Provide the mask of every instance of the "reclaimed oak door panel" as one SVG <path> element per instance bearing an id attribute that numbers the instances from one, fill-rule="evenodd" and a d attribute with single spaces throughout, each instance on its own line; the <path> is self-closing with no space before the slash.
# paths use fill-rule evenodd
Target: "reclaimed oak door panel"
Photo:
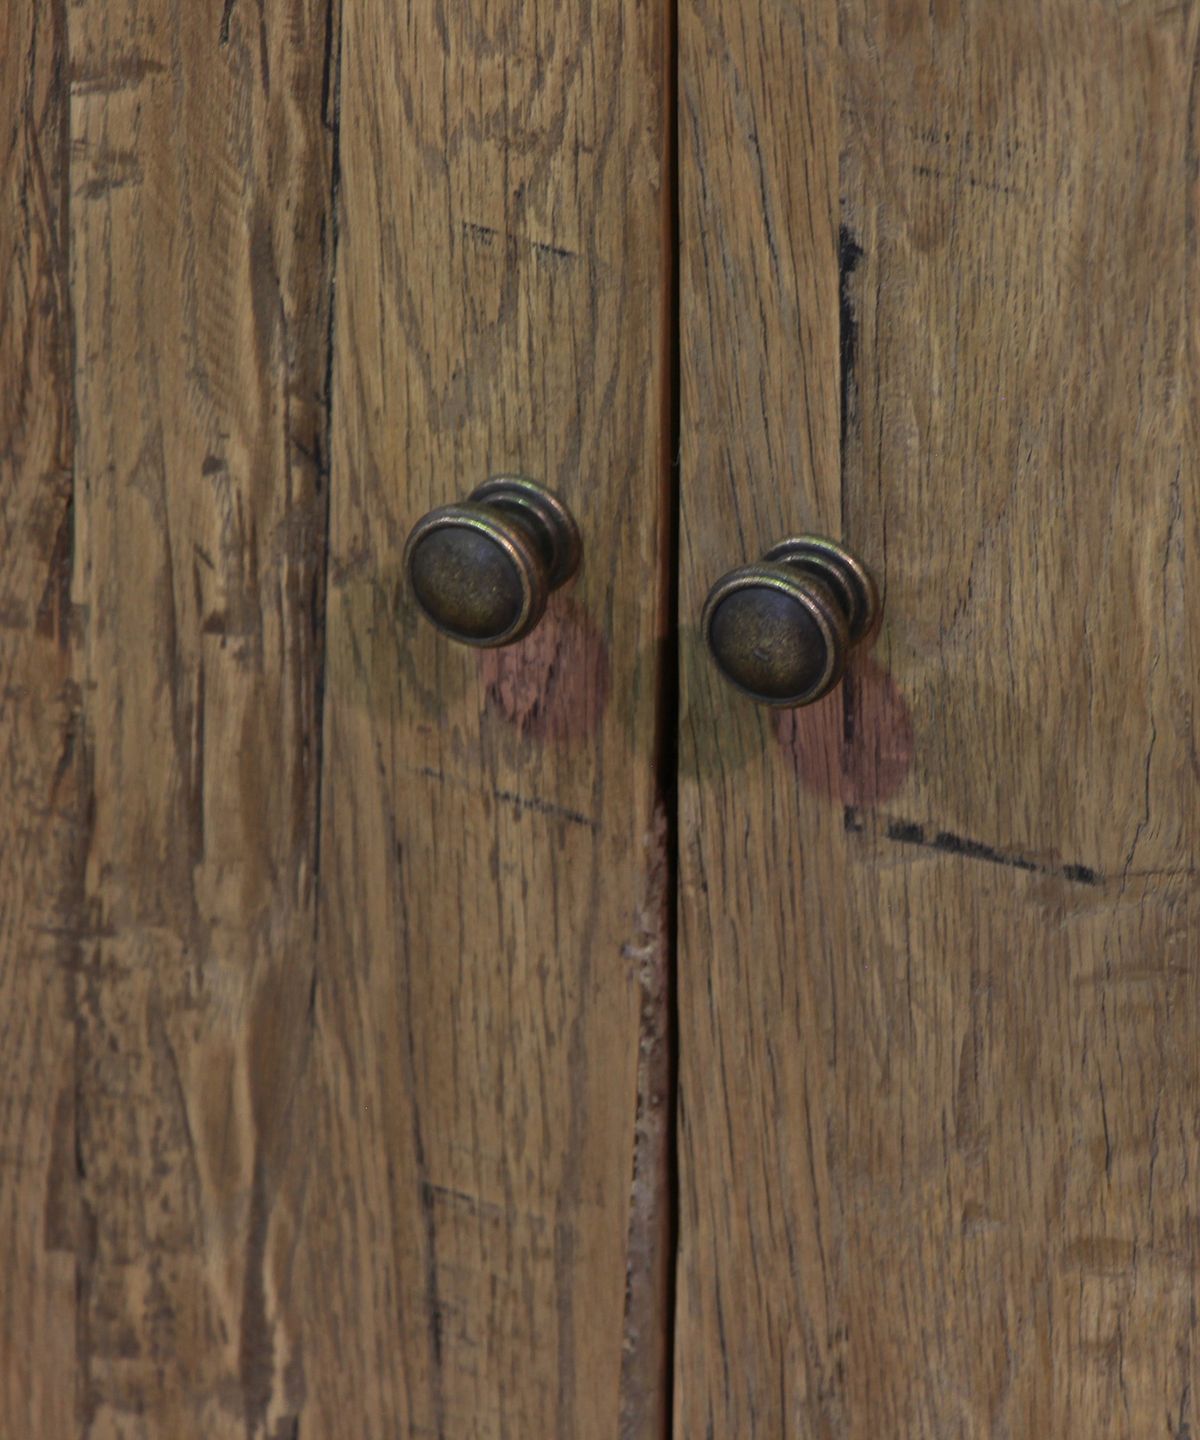
<path id="1" fill-rule="evenodd" d="M 67 41 L 60 11 L 37 0 L 8 0 L 0 18 L 0 412 L 0 1436 L 70 1435 L 75 1399 L 62 1377 L 72 1375 L 76 1351 L 76 1244 L 67 1197 L 73 1193 L 74 1036 L 64 976 L 75 952 L 77 827 L 75 754 L 78 744 L 78 687 L 72 667 L 70 598 L 73 472 L 70 324 L 63 245 L 67 216 L 67 154 L 61 83 Z"/>
<path id="2" fill-rule="evenodd" d="M 305 1381 L 313 1437 L 651 1436 L 662 1432 L 665 1323 L 662 1040 L 666 921 L 664 830 L 656 814 L 664 456 L 661 439 L 664 272 L 664 25 L 656 4 L 407 6 L 344 0 L 327 643 L 316 996 L 309 1094 L 312 1150 L 299 1270 L 311 1330 L 339 1353 Z M 401 586 L 399 563 L 405 533 L 429 507 L 462 497 L 489 474 L 516 471 L 543 480 L 571 504 L 586 540 L 582 569 L 525 643 L 492 653 L 450 644 L 421 619 Z"/>
<path id="3" fill-rule="evenodd" d="M 666 836 L 658 798 L 665 482 L 667 38 L 661 6 L 405 5 L 383 0 L 11 0 L 0 12 L 0 522 L 0 1437 L 4 1440 L 368 1440 L 372 1437 L 656 1436 L 665 1426 Z M 588 537 L 583 572 L 525 645 L 490 656 L 450 646 L 419 622 L 398 581 L 402 538 L 418 516 L 500 470 L 524 470 L 564 493 Z"/>
<path id="4" fill-rule="evenodd" d="M 283 1433 L 301 1412 L 301 1342 L 291 1287 L 297 1196 L 284 1190 L 284 1160 L 296 1146 L 295 1092 L 304 1067 L 312 985 L 328 435 L 325 382 L 332 269 L 332 139 L 321 103 L 329 59 L 325 0 L 266 0 L 256 8 L 165 0 L 89 0 L 46 7 L 66 30 L 61 76 L 67 209 L 60 237 L 73 347 L 72 655 L 80 712 L 70 759 L 79 803 L 70 951 L 63 969 L 73 1038 L 52 1199 L 75 1259 L 74 1356 L 55 1381 L 72 1403 L 69 1427 L 35 1412 L 14 1435 L 128 1440 Z M 41 1364 L 41 1334 L 24 1343 Z"/>
<path id="5" fill-rule="evenodd" d="M 795 529 L 841 535 L 877 567 L 887 598 L 882 636 L 834 695 L 805 712 L 757 711 L 723 684 L 685 631 L 680 732 L 680 1233 L 674 1430 L 679 1437 L 1119 1437 L 1190 1436 L 1196 1423 L 1200 1064 L 1195 710 L 1200 682 L 1196 399 L 1196 6 L 1054 3 L 682 0 L 680 18 L 683 615 L 696 615 L 713 578 Z"/>

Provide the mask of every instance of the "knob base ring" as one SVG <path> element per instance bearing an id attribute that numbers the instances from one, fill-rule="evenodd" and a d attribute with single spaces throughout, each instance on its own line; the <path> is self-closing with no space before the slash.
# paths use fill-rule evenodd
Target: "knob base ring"
<path id="1" fill-rule="evenodd" d="M 815 577 L 829 587 L 841 605 L 846 618 L 851 645 L 857 645 L 871 638 L 877 630 L 881 614 L 878 589 L 871 573 L 859 558 L 843 545 L 824 536 L 807 534 L 788 538 L 773 546 L 763 557 L 763 563 L 785 564 L 794 569 Z"/>
<path id="2" fill-rule="evenodd" d="M 549 590 L 557 589 L 577 572 L 582 554 L 582 540 L 578 525 L 565 503 L 555 494 L 528 477 L 504 474 L 491 477 L 471 492 L 468 503 L 484 504 L 506 512 L 529 530 L 545 561 Z"/>

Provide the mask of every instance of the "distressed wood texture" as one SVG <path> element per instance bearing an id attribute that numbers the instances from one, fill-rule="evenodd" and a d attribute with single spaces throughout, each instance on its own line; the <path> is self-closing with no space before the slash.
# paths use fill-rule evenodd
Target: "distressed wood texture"
<path id="1" fill-rule="evenodd" d="M 65 7 L 38 0 L 8 0 L 0 16 L 0 530 L 0 1437 L 68 1437 L 73 1417 L 75 1245 L 69 1202 L 73 1154 L 73 1029 L 66 1004 L 77 899 L 71 882 L 78 848 L 75 801 L 79 695 L 72 670 L 69 598 L 72 527 L 71 351 L 66 279 L 66 198 Z"/>
<path id="2" fill-rule="evenodd" d="M 283 1161 L 296 1150 L 294 1102 L 311 1032 L 326 477 L 326 357 L 331 270 L 332 137 L 322 112 L 333 31 L 325 0 L 73 0 L 69 11 L 71 162 L 70 280 L 76 332 L 77 478 L 74 598 L 80 609 L 85 750 L 90 790 L 76 989 L 75 1108 L 78 1202 L 77 1431 L 91 1440 L 288 1436 L 305 1400 L 305 1366 L 338 1363 L 330 1349 L 303 1351 L 291 1292 L 299 1191 Z"/>
<path id="3" fill-rule="evenodd" d="M 1185 1437 L 1195 1429 L 1200 1071 L 1195 713 L 1200 609 L 1195 395 L 1196 7 L 1070 0 L 1042 3 L 684 0 L 681 8 L 682 614 L 696 616 L 709 583 L 787 532 L 811 527 L 843 536 L 877 566 L 887 592 L 884 631 L 842 690 L 809 711 L 758 712 L 720 682 L 689 634 L 683 648 L 680 802 L 681 1224 L 675 1426 L 679 1437 Z"/>
<path id="4" fill-rule="evenodd" d="M 322 810 L 320 940 L 309 1142 L 321 1161 L 308 1180 L 303 1268 L 314 1343 L 336 1345 L 340 1363 L 307 1376 L 310 1433 L 323 1437 L 650 1436 L 661 1433 L 665 1316 L 662 1225 L 664 838 L 655 810 L 663 507 L 664 29 L 661 6 L 636 0 L 555 8 L 501 0 L 470 6 L 422 7 L 344 0 L 333 426 L 334 468 Z M 515 470 L 549 483 L 574 507 L 586 542 L 582 571 L 520 646 L 485 654 L 446 642 L 420 619 L 400 580 L 403 538 L 424 510 L 463 496 L 490 473 Z"/>

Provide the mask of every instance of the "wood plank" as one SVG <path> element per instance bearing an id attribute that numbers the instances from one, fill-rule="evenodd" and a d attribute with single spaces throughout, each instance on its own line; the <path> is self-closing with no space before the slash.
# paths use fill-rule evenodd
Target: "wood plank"
<path id="1" fill-rule="evenodd" d="M 304 1359 L 288 1296 L 296 1223 L 283 1187 L 297 1085 L 310 1029 L 327 454 L 326 358 L 331 267 L 331 137 L 321 110 L 332 34 L 325 0 L 201 0 L 90 0 L 70 6 L 72 289 L 77 338 L 78 484 L 74 593 L 82 612 L 86 750 L 91 790 L 85 884 L 86 923 L 76 989 L 79 1199 L 84 1213 L 79 1261 L 78 1432 L 97 1439 L 290 1434 L 304 1403 Z"/>
<path id="2" fill-rule="evenodd" d="M 791 527 L 833 528 L 878 566 L 887 594 L 884 632 L 838 696 L 784 718 L 751 711 L 685 646 L 681 794 L 681 1228 L 676 1424 L 680 1436 L 1137 1436 L 1191 1433 L 1197 1378 L 1198 957 L 1196 704 L 1198 615 L 1194 292 L 1195 120 L 1190 101 L 1200 19 L 1193 7 L 852 2 L 786 67 L 776 41 L 802 22 L 766 4 L 683 6 L 683 614 L 696 614 L 710 581 Z M 759 274 L 817 225 L 827 260 L 791 309 Z M 796 391 L 814 370 L 828 382 L 815 421 L 793 394 L 756 415 L 738 386 L 782 366 Z M 814 482 L 790 454 L 807 432 L 843 432 L 839 463 Z M 836 149 L 837 201 L 817 208 L 796 189 Z M 794 315 L 832 311 L 841 345 L 806 341 Z M 714 392 L 701 382 L 720 354 L 750 379 Z M 764 134 L 762 167 L 735 158 Z"/>
<path id="3" fill-rule="evenodd" d="M 782 1437 L 825 1433 L 816 1424 L 834 1367 L 826 1352 L 840 1312 L 822 1285 L 823 1216 L 788 1193 L 827 1158 L 804 1145 L 806 1120 L 823 1130 L 815 1051 L 776 1034 L 796 1025 L 807 957 L 815 964 L 833 936 L 807 938 L 798 918 L 811 910 L 820 875 L 836 883 L 825 839 L 841 822 L 817 808 L 801 829 L 794 787 L 772 766 L 769 720 L 726 688 L 702 652 L 697 626 L 706 590 L 719 575 L 805 527 L 840 534 L 838 402 L 838 230 L 837 19 L 833 3 L 794 7 L 683 0 L 679 14 L 681 305 L 681 669 L 679 779 L 679 1233 L 674 1422 L 678 1436 Z"/>
<path id="4" fill-rule="evenodd" d="M 434 12 L 345 0 L 334 406 L 334 470 L 319 968 L 311 1093 L 313 1147 L 322 1159 L 308 1180 L 303 1270 L 311 1325 L 337 1337 L 340 1364 L 308 1379 L 310 1424 L 320 1436 L 648 1436 L 663 1431 L 665 1339 L 662 1029 L 665 954 L 664 837 L 655 809 L 664 501 L 664 24 L 662 7 L 629 0 L 596 9 L 497 3 Z M 506 469 L 529 474 L 558 490 L 575 510 L 585 539 L 583 570 L 525 643 L 490 655 L 446 643 L 417 617 L 398 568 L 405 534 L 422 513 Z"/>
<path id="5" fill-rule="evenodd" d="M 71 878 L 78 849 L 76 820 L 78 689 L 73 682 L 69 594 L 72 529 L 71 329 L 66 287 L 66 97 L 59 81 L 66 61 L 65 5 L 13 0 L 0 14 L 0 302 L 0 1109 L 0 1435 L 59 1438 L 72 1435 L 75 1277 L 73 1029 L 65 1003 L 78 901 Z"/>

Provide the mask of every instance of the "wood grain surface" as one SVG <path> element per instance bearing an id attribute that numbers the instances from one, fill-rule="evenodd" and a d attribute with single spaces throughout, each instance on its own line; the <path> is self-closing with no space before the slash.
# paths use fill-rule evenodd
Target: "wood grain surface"
<path id="1" fill-rule="evenodd" d="M 721 683 L 685 632 L 680 768 L 680 1236 L 675 1427 L 678 1436 L 1181 1437 L 1193 1434 L 1197 1385 L 1197 1002 L 1197 574 L 1194 75 L 1200 14 L 1193 5 L 916 3 L 857 0 L 803 7 L 688 0 L 681 6 L 682 614 L 695 616 L 711 581 L 791 530 L 840 534 L 877 567 L 887 595 L 883 634 L 837 695 L 794 715 L 756 711 Z"/>
<path id="2" fill-rule="evenodd" d="M 661 6 L 626 0 L 610 6 L 540 7 L 508 2 L 426 9 L 344 0 L 333 422 L 333 471 L 318 968 L 306 1143 L 318 1157 L 306 1185 L 304 1244 L 296 1259 L 311 1345 L 335 1348 L 338 1364 L 306 1364 L 306 1434 L 323 1437 L 641 1437 L 663 1433 L 665 1326 L 664 984 L 666 913 L 664 830 L 656 812 L 664 515 L 664 30 Z M 557 490 L 575 510 L 585 541 L 583 568 L 526 642 L 486 654 L 448 643 L 420 618 L 400 579 L 403 539 L 421 514 L 505 470 L 528 474 Z"/>
<path id="3" fill-rule="evenodd" d="M 69 593 L 73 525 L 70 320 L 67 285 L 65 5 L 13 0 L 0 14 L 0 455 L 0 1437 L 68 1436 L 73 1418 L 75 1244 L 66 1184 L 74 1170 L 73 1026 L 67 1001 L 75 939 L 79 842 L 76 803 L 79 695 L 73 672 Z"/>
<path id="4" fill-rule="evenodd" d="M 327 460 L 326 352 L 332 257 L 330 136 L 321 102 L 328 89 L 330 19 L 322 0 L 176 4 L 171 0 L 91 0 L 69 7 L 71 179 L 70 280 L 75 329 L 77 421 L 74 598 L 79 610 L 87 798 L 86 864 L 74 1001 L 75 1174 L 78 1189 L 76 1431 L 90 1440 L 291 1435 L 305 1398 L 300 1333 L 289 1289 L 298 1226 L 284 1189 L 296 1091 L 311 1033 Z"/>
<path id="5" fill-rule="evenodd" d="M 3 471 L 0 1062 L 0 1435 L 127 1440 L 165 1436 L 656 1435 L 665 1425 L 668 1279 L 667 834 L 659 798 L 669 459 L 668 37 L 662 7 L 637 3 L 563 19 L 514 2 L 448 14 L 337 0 L 88 0 L 44 6 L 21 0 L 0 19 L 6 210 L 0 252 L 0 409 Z M 401 541 L 416 516 L 505 467 L 529 471 L 567 496 L 587 536 L 585 570 L 527 644 L 499 656 L 453 651 L 418 623 L 397 582 Z"/>
<path id="6" fill-rule="evenodd" d="M 522 1440 L 656 1437 L 1187 1440 L 1198 1427 L 1200 1013 L 1196 234 L 1200 9 L 1189 0 L 680 0 L 670 4 L 403 6 L 363 0 L 7 0 L 0 23 L 0 1440 Z M 887 594 L 884 630 L 833 697 L 803 712 L 761 712 L 720 682 L 695 633 L 708 585 L 790 531 L 841 535 L 875 567 Z M 402 540 L 421 513 L 511 469 L 559 489 L 582 522 L 585 564 L 525 643 L 487 654 L 449 645 L 418 618 L 400 582 Z M 678 1251 L 673 1255 L 672 1000 L 678 1000 Z M 678 576 L 672 571 L 672 439 L 681 439 Z M 681 616 L 677 737 L 671 616 Z"/>

